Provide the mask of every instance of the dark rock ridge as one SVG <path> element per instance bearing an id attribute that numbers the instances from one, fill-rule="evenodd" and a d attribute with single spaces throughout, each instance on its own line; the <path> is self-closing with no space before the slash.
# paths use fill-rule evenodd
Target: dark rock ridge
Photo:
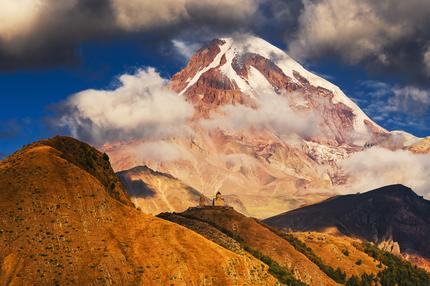
<path id="1" fill-rule="evenodd" d="M 402 253 L 413 253 L 430 259 L 430 247 L 428 240 L 430 233 L 430 201 L 424 199 L 409 188 L 402 185 L 390 185 L 368 192 L 334 197 L 319 203 L 290 211 L 264 220 L 269 225 L 286 230 L 289 229 L 297 231 L 323 231 L 333 227 L 343 234 L 379 243 L 383 241 L 391 240 L 399 243 Z"/>

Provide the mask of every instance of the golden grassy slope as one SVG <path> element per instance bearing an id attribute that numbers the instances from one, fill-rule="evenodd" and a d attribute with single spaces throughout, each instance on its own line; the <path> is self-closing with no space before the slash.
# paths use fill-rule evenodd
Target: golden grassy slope
<path id="1" fill-rule="evenodd" d="M 423 154 L 429 154 L 430 152 L 430 137 L 427 137 L 423 139 L 409 147 L 408 149 L 414 153 Z"/>
<path id="2" fill-rule="evenodd" d="M 372 257 L 354 247 L 354 243 L 361 243 L 361 241 L 343 236 L 336 236 L 324 233 L 314 232 L 295 232 L 294 235 L 312 249 L 315 254 L 320 257 L 324 264 L 328 265 L 335 269 L 339 267 L 345 272 L 348 278 L 353 275 L 360 276 L 364 273 L 375 274 L 384 269 L 376 267 L 379 263 L 379 261 L 375 261 Z"/>
<path id="3" fill-rule="evenodd" d="M 110 169 L 96 164 L 89 173 L 84 157 L 91 155 L 93 164 L 103 159 L 102 155 L 87 145 L 70 138 L 63 137 L 30 145 L 0 163 L 0 285 L 189 285 L 275 285 L 275 279 L 267 273 L 265 265 L 250 256 L 235 254 L 207 240 L 201 236 L 183 227 L 144 214 L 133 208 L 119 185 L 105 187 L 105 183 L 114 178 Z M 94 150 L 85 154 L 80 154 L 85 150 Z M 69 148 L 75 145 L 80 148 Z"/>
<path id="4" fill-rule="evenodd" d="M 259 223 L 253 218 L 246 217 L 232 209 L 208 208 L 195 208 L 187 211 L 181 214 L 187 217 L 192 217 L 213 223 L 231 232 L 236 234 L 242 238 L 246 244 L 265 255 L 270 257 L 281 265 L 287 268 L 294 274 L 296 278 L 312 286 L 323 285 L 338 285 L 304 255 L 298 251 L 286 240 L 277 235 L 268 228 Z"/>

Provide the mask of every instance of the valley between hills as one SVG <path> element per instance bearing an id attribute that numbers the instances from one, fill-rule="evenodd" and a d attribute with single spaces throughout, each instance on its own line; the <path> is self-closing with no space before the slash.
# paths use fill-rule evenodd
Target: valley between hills
<path id="1" fill-rule="evenodd" d="M 302 217 L 310 223 L 286 225 L 284 222 L 289 213 L 263 221 L 242 214 L 229 206 L 196 206 L 181 212 L 167 212 L 154 216 L 143 213 L 130 199 L 122 183 L 112 170 L 108 156 L 88 145 L 70 137 L 56 137 L 30 144 L 0 162 L 0 203 L 2 211 L 0 215 L 0 285 L 253 285 L 429 285 L 430 274 L 407 261 L 401 253 L 390 252 L 367 239 L 358 239 L 363 233 L 353 232 L 355 225 L 350 226 L 348 233 L 339 227 L 336 231 L 323 231 L 331 221 L 319 228 L 319 221 Z M 395 200 L 397 195 L 410 197 L 408 211 L 416 204 L 417 214 L 425 215 L 429 202 L 398 186 L 362 194 L 387 196 Z M 425 259 L 427 252 L 412 248 Z M 293 212 L 294 216 L 308 211 L 304 208 Z M 343 199 L 341 196 L 320 204 Z"/>

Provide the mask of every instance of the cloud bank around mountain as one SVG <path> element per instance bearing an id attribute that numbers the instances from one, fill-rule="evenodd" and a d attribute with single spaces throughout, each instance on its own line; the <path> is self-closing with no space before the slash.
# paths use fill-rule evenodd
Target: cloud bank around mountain
<path id="1" fill-rule="evenodd" d="M 192 132 L 185 125 L 186 121 L 193 115 L 193 106 L 186 102 L 184 98 L 170 90 L 167 85 L 168 81 L 160 76 L 153 68 L 139 69 L 135 74 L 125 74 L 120 76 L 116 87 L 111 90 L 85 90 L 73 95 L 59 106 L 60 117 L 56 124 L 69 129 L 73 136 L 97 144 L 115 141 L 139 139 L 160 139 L 175 136 L 184 136 Z"/>
<path id="2" fill-rule="evenodd" d="M 355 153 L 344 161 L 340 162 L 340 165 L 351 178 L 348 185 L 340 188 L 341 193 L 346 191 L 350 193 L 360 192 L 377 188 L 391 184 L 402 184 L 411 188 L 416 192 L 430 199 L 430 182 L 428 179 L 430 176 L 430 166 L 429 155 L 425 154 L 417 154 L 404 150 L 393 151 L 386 149 L 377 147 L 373 147 L 362 152 Z"/>
<path id="3" fill-rule="evenodd" d="M 317 114 L 309 113 L 300 113 L 296 112 L 290 107 L 290 103 L 287 97 L 268 92 L 264 94 L 260 94 L 257 99 L 257 104 L 256 108 L 243 105 L 230 105 L 222 106 L 219 112 L 212 114 L 211 118 L 202 121 L 201 124 L 206 127 L 211 129 L 216 128 L 231 132 L 241 130 L 257 130 L 255 131 L 267 130 L 274 131 L 278 136 L 297 134 L 304 137 L 308 137 L 317 134 L 318 130 L 315 126 L 318 126 L 319 118 Z"/>

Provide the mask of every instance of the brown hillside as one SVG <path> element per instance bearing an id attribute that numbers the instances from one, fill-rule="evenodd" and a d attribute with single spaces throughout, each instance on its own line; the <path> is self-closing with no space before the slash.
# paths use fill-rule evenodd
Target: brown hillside
<path id="1" fill-rule="evenodd" d="M 339 267 L 345 272 L 348 278 L 354 275 L 360 277 L 365 273 L 370 274 L 372 273 L 376 275 L 379 271 L 383 270 L 382 265 L 378 268 L 379 261 L 374 260 L 374 259 L 356 248 L 354 245 L 363 243 L 359 240 L 343 236 L 335 236 L 323 233 L 311 232 L 298 232 L 293 234 L 313 250 L 312 251 L 326 264 L 335 269 Z M 357 261 L 361 261 L 358 264 Z"/>
<path id="2" fill-rule="evenodd" d="M 275 279 L 266 272 L 267 266 L 248 255 L 240 255 L 227 250 L 185 228 L 163 220 L 142 214 L 132 206 L 114 175 L 105 157 L 87 145 L 71 138 L 58 137 L 30 145 L 6 159 L 0 162 L 0 277 L 0 285 L 275 285 Z"/>
<path id="3" fill-rule="evenodd" d="M 247 217 L 235 211 L 231 208 L 214 208 L 208 207 L 206 208 L 192 208 L 181 214 L 183 216 L 210 222 L 224 229 L 241 237 L 247 245 L 256 250 L 271 258 L 294 273 L 296 278 L 310 285 L 338 285 L 330 278 L 305 256 L 299 252 L 286 240 L 277 235 L 266 227 L 257 222 L 255 219 Z"/>

